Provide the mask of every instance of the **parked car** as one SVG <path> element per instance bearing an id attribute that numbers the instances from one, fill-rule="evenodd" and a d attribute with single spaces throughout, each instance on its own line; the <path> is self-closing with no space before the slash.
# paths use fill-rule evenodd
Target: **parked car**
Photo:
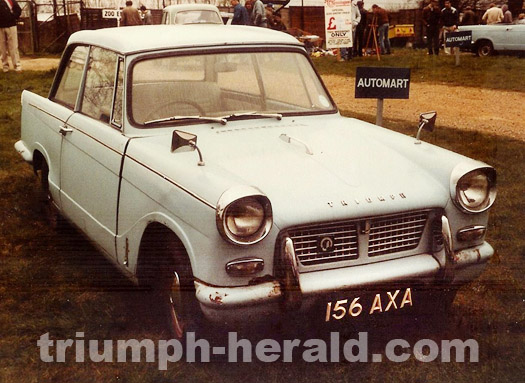
<path id="1" fill-rule="evenodd" d="M 202 4 L 179 4 L 167 6 L 163 10 L 161 24 L 223 24 L 223 17 L 220 11 L 215 5 L 207 4 Z"/>
<path id="2" fill-rule="evenodd" d="M 201 26 L 160 25 L 80 31 L 70 37 L 48 98 L 26 91 L 22 93 L 21 139 L 14 146 L 40 177 L 45 206 L 52 223 L 59 213 L 77 227 L 134 282 L 152 287 L 151 310 L 160 310 L 172 332 L 179 337 L 206 318 L 213 321 L 259 321 L 272 316 L 288 317 L 291 313 L 312 312 L 307 318 L 333 322 L 423 307 L 427 289 L 440 292 L 434 310 L 450 306 L 458 287 L 480 275 L 494 251 L 485 240 L 489 210 L 496 196 L 496 172 L 491 166 L 421 141 L 419 135 L 434 124 L 435 113 L 423 114 L 416 139 L 356 119 L 343 117 L 314 69 L 303 45 L 292 36 L 263 28 L 232 26 Z M 371 298 L 362 291 L 375 291 Z"/>
<path id="3" fill-rule="evenodd" d="M 486 25 L 478 25 L 460 26 L 459 31 L 472 31 L 472 42 L 471 51 L 480 56 L 490 56 L 497 52 L 506 53 L 516 53 L 523 54 L 525 51 L 525 24 L 517 22 L 510 24 L 504 24 L 502 23 Z"/>

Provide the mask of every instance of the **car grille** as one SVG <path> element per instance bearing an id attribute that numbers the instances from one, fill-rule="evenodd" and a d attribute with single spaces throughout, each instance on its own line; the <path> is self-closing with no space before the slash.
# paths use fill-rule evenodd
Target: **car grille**
<path id="1" fill-rule="evenodd" d="M 406 250 L 410 250 L 417 247 L 421 238 L 428 216 L 428 212 L 421 212 L 417 213 L 402 214 L 381 219 L 372 220 L 370 230 L 368 252 L 368 256 L 378 256 Z"/>
<path id="2" fill-rule="evenodd" d="M 358 257 L 358 235 L 356 222 L 337 222 L 339 223 L 322 224 L 314 226 L 296 228 L 290 231 L 289 234 L 294 244 L 294 249 L 299 262 L 304 265 L 311 265 L 355 259 Z M 319 243 L 323 238 L 330 238 L 333 242 L 333 250 L 324 252 L 320 248 Z"/>
<path id="3" fill-rule="evenodd" d="M 422 237 L 429 215 L 429 211 L 419 211 L 374 218 L 318 224 L 292 228 L 287 231 L 294 244 L 294 248 L 298 262 L 304 266 L 318 265 L 357 259 L 361 256 L 373 257 L 401 252 L 417 248 Z M 359 243 L 363 240 L 368 243 L 367 254 L 359 254 Z M 330 246 L 323 245 L 323 241 L 327 242 Z"/>

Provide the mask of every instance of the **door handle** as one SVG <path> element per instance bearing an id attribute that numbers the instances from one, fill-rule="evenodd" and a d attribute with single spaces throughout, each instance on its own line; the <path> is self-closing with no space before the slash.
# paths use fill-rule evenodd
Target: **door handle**
<path id="1" fill-rule="evenodd" d="M 69 128 L 68 128 L 65 126 L 60 126 L 59 129 L 59 133 L 63 135 L 64 136 L 68 133 L 69 133 L 73 132 L 73 129 Z"/>

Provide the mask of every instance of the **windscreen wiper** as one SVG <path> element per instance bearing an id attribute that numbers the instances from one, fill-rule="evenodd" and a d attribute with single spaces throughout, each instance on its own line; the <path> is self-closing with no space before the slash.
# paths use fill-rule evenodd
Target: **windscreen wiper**
<path id="1" fill-rule="evenodd" d="M 197 120 L 215 122 L 221 123 L 222 125 L 226 125 L 227 121 L 225 117 L 219 117 L 197 116 L 170 116 L 172 117 L 168 117 L 152 120 L 147 121 L 142 124 L 146 125 L 150 125 L 151 124 L 164 122 L 184 120 Z"/>
<path id="2" fill-rule="evenodd" d="M 283 119 L 282 118 L 282 114 L 276 113 L 265 113 L 253 111 L 248 111 L 250 112 L 235 113 L 221 117 L 222 118 L 228 120 L 234 118 L 249 116 L 259 117 L 266 118 L 275 118 L 279 120 Z"/>

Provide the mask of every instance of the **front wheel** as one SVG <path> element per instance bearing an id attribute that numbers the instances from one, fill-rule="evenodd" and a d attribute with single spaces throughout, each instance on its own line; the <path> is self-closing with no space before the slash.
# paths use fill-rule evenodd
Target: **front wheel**
<path id="1" fill-rule="evenodd" d="M 483 41 L 478 44 L 477 49 L 477 55 L 481 57 L 485 57 L 490 56 L 494 53 L 493 44 L 489 41 Z"/>
<path id="2" fill-rule="evenodd" d="M 203 316 L 195 296 L 195 290 L 194 279 L 190 263 L 184 248 L 178 239 L 172 233 L 168 234 L 163 230 L 150 236 L 141 244 L 141 261 L 139 261 L 139 279 L 141 283 L 147 290 L 143 301 L 146 310 L 145 314 L 164 330 L 168 331 L 172 337 L 183 341 L 187 332 L 199 332 L 202 326 Z"/>

